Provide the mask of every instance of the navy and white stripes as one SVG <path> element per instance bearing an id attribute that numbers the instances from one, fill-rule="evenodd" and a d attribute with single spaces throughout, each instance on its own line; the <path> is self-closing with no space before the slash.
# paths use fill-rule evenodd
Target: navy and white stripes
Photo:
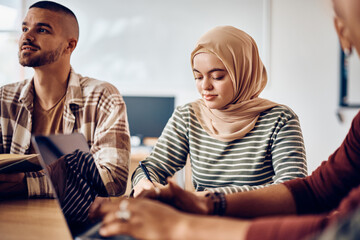
<path id="1" fill-rule="evenodd" d="M 66 183 L 64 195 L 60 200 L 60 203 L 66 218 L 68 222 L 85 222 L 88 217 L 88 211 L 96 196 L 107 196 L 106 190 L 92 156 L 90 153 L 87 153 L 77 150 L 71 154 L 65 155 L 64 158 L 66 169 Z"/>

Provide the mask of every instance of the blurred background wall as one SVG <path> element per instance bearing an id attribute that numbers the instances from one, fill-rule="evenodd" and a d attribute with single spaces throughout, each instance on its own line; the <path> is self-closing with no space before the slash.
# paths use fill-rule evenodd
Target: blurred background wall
<path id="1" fill-rule="evenodd" d="M 198 98 L 190 66 L 190 54 L 198 38 L 207 31 L 218 25 L 233 25 L 249 33 L 257 42 L 261 56 L 268 70 L 268 84 L 261 96 L 289 106 L 296 112 L 300 119 L 307 153 L 309 174 L 340 145 L 349 128 L 352 118 L 358 110 L 339 108 L 339 84 L 340 48 L 333 25 L 330 0 L 184 0 L 180 1 L 170 0 L 106 0 L 102 1 L 90 0 L 57 0 L 61 3 L 73 10 L 78 18 L 80 26 L 80 40 L 72 58 L 72 66 L 78 73 L 110 82 L 116 86 L 123 95 L 160 96 L 175 96 L 175 105 L 185 104 Z M 32 77 L 32 69 L 24 69 L 17 62 L 17 40 L 20 34 L 22 19 L 28 8 L 35 0 L 0 0 L 0 85 Z M 360 102 L 359 86 L 354 83 L 350 90 L 352 100 Z M 349 72 L 355 76 L 360 76 L 353 67 Z M 352 65 L 359 66 L 355 57 L 351 61 Z M 343 120 L 339 120 L 338 113 L 341 113 Z"/>

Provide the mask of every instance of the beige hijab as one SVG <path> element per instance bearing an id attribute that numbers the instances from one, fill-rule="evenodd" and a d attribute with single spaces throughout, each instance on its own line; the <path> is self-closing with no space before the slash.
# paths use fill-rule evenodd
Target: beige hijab
<path id="1" fill-rule="evenodd" d="M 222 61 L 230 76 L 234 87 L 234 99 L 222 109 L 210 109 L 206 107 L 204 100 L 200 99 L 192 103 L 196 116 L 204 130 L 211 136 L 221 141 L 227 142 L 244 137 L 249 132 L 253 129 L 261 112 L 271 108 L 279 104 L 258 97 L 261 92 L 265 87 L 267 82 L 267 77 L 266 70 L 259 56 L 257 46 L 254 40 L 246 33 L 232 26 L 220 26 L 211 30 L 201 37 L 191 55 L 191 64 L 193 69 L 193 60 L 195 55 L 202 52 L 209 52 L 215 55 Z"/>

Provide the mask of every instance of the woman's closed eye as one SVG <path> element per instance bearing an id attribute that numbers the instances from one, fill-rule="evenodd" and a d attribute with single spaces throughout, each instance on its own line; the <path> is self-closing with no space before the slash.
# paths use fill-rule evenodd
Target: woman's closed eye
<path id="1" fill-rule="evenodd" d="M 203 78 L 203 76 L 201 75 L 195 75 L 195 80 L 202 80 Z"/>
<path id="2" fill-rule="evenodd" d="M 211 77 L 215 80 L 220 80 L 224 79 L 225 76 L 223 75 L 219 76 L 213 76 Z"/>

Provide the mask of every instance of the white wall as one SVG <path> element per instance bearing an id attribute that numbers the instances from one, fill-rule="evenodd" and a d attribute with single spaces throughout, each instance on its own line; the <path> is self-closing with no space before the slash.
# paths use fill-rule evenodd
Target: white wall
<path id="1" fill-rule="evenodd" d="M 80 26 L 80 37 L 78 45 L 72 56 L 72 64 L 76 71 L 83 74 L 113 83 L 125 95 L 175 95 L 177 106 L 194 100 L 198 98 L 190 65 L 190 54 L 199 38 L 206 32 L 217 25 L 233 25 L 249 33 L 257 41 L 261 55 L 265 58 L 263 46 L 264 34 L 264 8 L 266 0 L 173 0 L 108 0 L 100 2 L 96 0 L 55 0 L 73 10 L 77 15 Z M 26 0 L 26 6 L 30 5 L 35 0 Z"/>
<path id="2" fill-rule="evenodd" d="M 351 119 L 354 115 L 354 111 L 343 111 L 345 122 L 341 124 L 336 116 L 338 99 L 339 69 L 339 45 L 333 25 L 330 1 L 320 0 L 272 0 L 271 45 L 271 71 L 270 82 L 263 96 L 288 105 L 298 114 L 302 128 L 307 153 L 309 172 L 313 171 L 325 159 L 340 145 L 349 128 Z"/>
<path id="3" fill-rule="evenodd" d="M 333 25 L 331 7 L 328 0 L 268 0 L 271 4 L 271 17 L 269 45 L 270 61 L 266 60 L 269 74 L 269 83 L 262 96 L 289 106 L 298 114 L 302 127 L 307 154 L 309 171 L 310 173 L 339 146 L 347 132 L 355 111 L 344 110 L 345 121 L 341 124 L 337 117 L 339 66 L 339 45 Z M 178 53 L 178 59 L 170 69 L 164 69 L 161 61 L 157 60 L 153 62 L 152 67 L 157 77 L 166 78 L 159 84 L 147 84 L 143 82 L 134 82 L 132 77 L 126 78 L 122 81 L 117 81 L 108 69 L 121 70 L 121 59 L 122 55 L 117 46 L 106 39 L 113 37 L 123 29 L 125 24 L 135 24 L 142 18 L 134 18 L 126 21 L 120 17 L 132 12 L 140 12 L 144 10 L 133 1 L 127 1 L 128 10 L 123 10 L 124 6 L 112 4 L 110 8 L 98 5 L 99 1 L 92 0 L 86 1 L 86 6 L 81 7 L 80 1 L 62 0 L 61 2 L 67 5 L 71 8 L 75 7 L 81 26 L 81 38 L 73 59 L 77 69 L 80 73 L 113 82 L 123 94 L 136 94 L 159 95 L 174 94 L 178 97 L 178 104 L 182 104 L 198 97 L 192 82 L 192 77 L 188 57 L 193 45 L 203 32 L 215 23 L 225 24 L 238 18 L 236 26 L 246 28 L 250 25 L 255 30 L 251 33 L 259 44 L 262 40 L 264 31 L 256 28 L 263 27 L 269 23 L 263 14 L 264 9 L 256 10 L 256 6 L 252 0 L 243 0 L 244 5 L 233 7 L 239 2 L 228 0 L 219 2 L 223 5 L 227 3 L 231 10 L 217 12 L 216 10 L 208 11 L 208 1 L 197 0 L 197 17 L 193 18 L 193 24 L 189 23 L 186 27 L 173 32 L 171 38 L 175 40 L 178 36 L 189 33 L 185 44 L 188 49 L 182 53 Z M 166 5 L 164 12 L 160 14 L 164 21 L 173 21 L 172 16 L 179 17 L 176 13 L 178 6 L 175 1 L 159 0 L 153 2 L 146 8 Z M 242 20 L 246 7 L 256 11 L 251 16 L 254 20 Z M 174 45 L 166 45 L 164 40 L 164 46 L 170 53 L 177 52 Z M 118 14 L 120 19 L 106 19 L 107 14 Z M 131 51 L 139 50 L 142 46 L 137 46 L 132 43 L 125 43 L 132 47 Z M 161 42 L 165 36 L 148 36 Z M 255 19 L 259 20 L 264 24 L 260 26 L 254 25 Z M 139 79 L 143 78 L 144 74 L 140 71 L 135 78 Z M 213 17 L 211 23 L 204 21 L 204 17 Z M 134 54 L 133 62 L 142 56 Z M 119 1 L 102 1 L 102 3 L 115 3 Z M 193 13 L 193 9 L 189 9 L 189 19 Z M 155 30 L 161 30 L 161 26 L 154 26 Z M 263 41 L 259 47 L 263 54 Z M 103 19 L 93 20 L 98 15 Z M 161 31 L 155 31 L 154 34 L 161 34 Z M 219 17 L 220 13 L 224 15 L 229 17 Z M 164 55 L 163 61 L 169 61 Z M 100 51 L 104 46 L 107 51 Z M 128 34 L 136 34 L 135 30 Z M 179 23 L 174 22 L 174 28 Z M 35 1 L 27 1 L 28 4 Z"/>

